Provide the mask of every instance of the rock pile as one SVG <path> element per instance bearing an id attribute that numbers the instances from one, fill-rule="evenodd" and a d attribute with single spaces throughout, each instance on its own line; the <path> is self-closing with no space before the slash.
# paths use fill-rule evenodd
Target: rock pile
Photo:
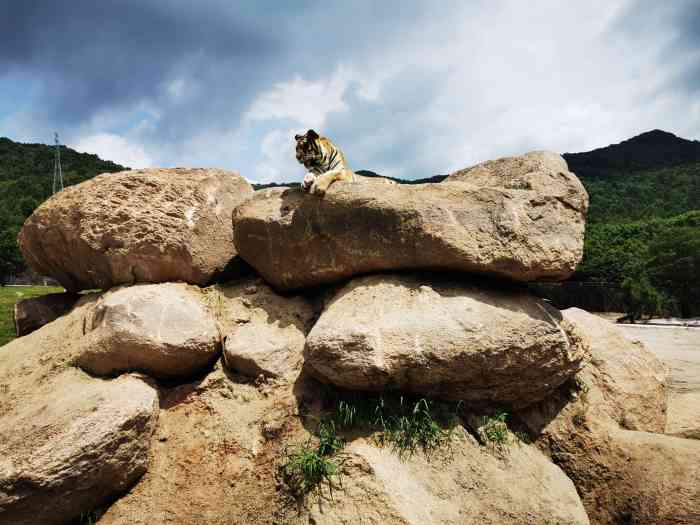
<path id="1" fill-rule="evenodd" d="M 0 520 L 3 524 L 66 523 L 100 507 L 100 524 L 205 523 L 387 523 L 391 524 L 470 523 L 695 523 L 700 509 L 697 441 L 661 435 L 666 425 L 665 367 L 642 346 L 624 339 L 611 325 L 579 310 L 558 311 L 517 283 L 537 279 L 564 279 L 581 259 L 588 195 L 558 154 L 539 152 L 490 162 L 451 175 L 443 183 L 409 186 L 378 184 L 370 179 L 355 184 L 335 183 L 322 199 L 287 187 L 255 192 L 236 174 L 215 170 L 146 170 L 103 175 L 53 196 L 28 219 L 19 237 L 24 255 L 35 270 L 56 278 L 70 291 L 101 288 L 49 316 L 34 316 L 39 329 L 0 348 Z M 536 443 L 512 445 L 504 456 L 485 449 L 467 424 L 458 426 L 451 455 L 435 461 L 422 453 L 401 459 L 369 438 L 348 435 L 342 467 L 343 485 L 332 499 L 293 504 L 279 479 L 278 466 L 292 444 L 310 439 L 303 414 L 320 414 L 330 387 L 362 391 L 400 391 L 457 402 L 467 423 L 483 412 L 506 408 Z M 258 275 L 216 280 L 241 257 Z M 509 430 L 504 442 L 517 442 Z"/>

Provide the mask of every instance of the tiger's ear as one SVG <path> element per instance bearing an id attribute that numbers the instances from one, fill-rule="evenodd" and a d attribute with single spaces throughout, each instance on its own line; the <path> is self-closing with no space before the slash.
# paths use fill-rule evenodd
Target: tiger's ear
<path id="1" fill-rule="evenodd" d="M 295 134 L 294 137 L 295 140 L 298 141 L 303 137 L 303 135 Z"/>
<path id="2" fill-rule="evenodd" d="M 307 138 L 311 140 L 315 140 L 319 138 L 319 136 L 313 129 L 309 129 L 306 134 Z"/>

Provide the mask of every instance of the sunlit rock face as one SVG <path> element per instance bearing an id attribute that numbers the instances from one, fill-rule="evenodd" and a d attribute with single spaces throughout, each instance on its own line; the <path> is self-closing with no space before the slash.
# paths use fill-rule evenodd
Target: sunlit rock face
<path id="1" fill-rule="evenodd" d="M 19 246 L 28 265 L 39 274 L 54 277 L 68 290 L 105 289 L 121 284 L 178 281 L 204 285 L 237 255 L 232 240 L 231 216 L 233 208 L 252 194 L 252 188 L 238 173 L 212 169 L 176 169 L 150 169 L 103 174 L 77 185 L 68 187 L 45 202 L 27 219 L 18 237 Z"/>

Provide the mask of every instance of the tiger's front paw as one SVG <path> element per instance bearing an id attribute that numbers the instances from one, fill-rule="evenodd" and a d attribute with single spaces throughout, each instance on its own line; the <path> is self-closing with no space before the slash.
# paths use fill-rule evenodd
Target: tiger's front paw
<path id="1" fill-rule="evenodd" d="M 310 193 L 316 195 L 321 196 L 325 195 L 325 194 L 333 179 L 326 177 L 321 176 L 316 179 L 311 186 Z"/>
<path id="2" fill-rule="evenodd" d="M 301 186 L 303 190 L 308 192 L 311 187 L 316 179 L 316 177 L 311 173 L 307 173 L 304 178 L 302 183 Z"/>

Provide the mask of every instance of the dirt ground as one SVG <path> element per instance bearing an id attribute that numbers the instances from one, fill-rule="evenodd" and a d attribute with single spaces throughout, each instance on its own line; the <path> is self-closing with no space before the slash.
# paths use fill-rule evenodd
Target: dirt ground
<path id="1" fill-rule="evenodd" d="M 700 439 L 700 386 L 700 328 L 638 325 L 618 325 L 629 338 L 641 341 L 664 362 L 670 367 L 668 407 L 668 420 L 666 433 L 682 437 Z"/>
<path id="2" fill-rule="evenodd" d="M 662 360 L 671 366 L 671 390 L 691 390 L 700 392 L 700 328 L 638 325 L 618 325 L 623 331 L 627 337 L 641 341 Z"/>

